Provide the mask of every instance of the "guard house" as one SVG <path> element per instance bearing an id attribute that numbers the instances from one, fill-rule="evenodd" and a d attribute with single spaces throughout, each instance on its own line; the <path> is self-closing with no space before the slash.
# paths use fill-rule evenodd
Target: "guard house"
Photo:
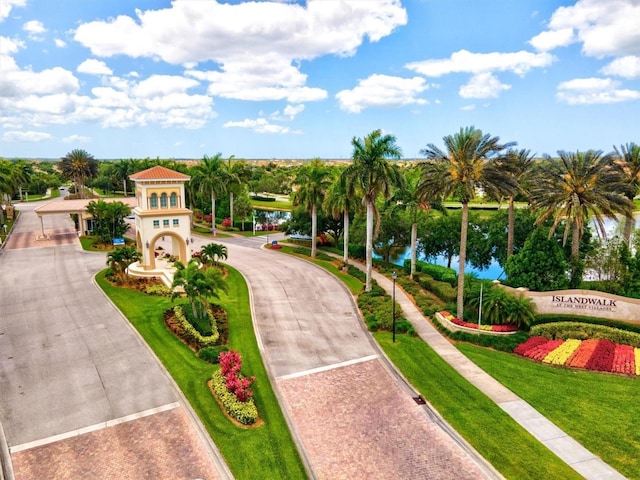
<path id="1" fill-rule="evenodd" d="M 186 265 L 191 258 L 190 241 L 191 210 L 186 207 L 185 191 L 184 184 L 190 180 L 190 176 L 161 166 L 156 166 L 149 169 L 138 172 L 129 177 L 135 184 L 137 206 L 132 210 L 135 215 L 137 249 L 142 252 L 142 258 L 138 266 L 145 271 L 156 270 L 155 246 L 159 238 L 171 239 L 171 253 L 181 262 Z"/>

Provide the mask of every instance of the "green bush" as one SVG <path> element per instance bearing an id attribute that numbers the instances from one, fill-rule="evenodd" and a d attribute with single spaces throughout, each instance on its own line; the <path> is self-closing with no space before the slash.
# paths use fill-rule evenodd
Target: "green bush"
<path id="1" fill-rule="evenodd" d="M 364 260 L 366 257 L 366 250 L 365 246 L 349 244 L 348 249 L 348 253 L 349 257 L 360 260 Z"/>
<path id="2" fill-rule="evenodd" d="M 219 364 L 219 357 L 220 353 L 224 352 L 229 351 L 228 346 L 224 345 L 219 345 L 217 346 L 209 347 L 205 347 L 199 350 L 198 355 L 199 358 L 209 363 L 214 364 Z"/>
<path id="3" fill-rule="evenodd" d="M 551 339 L 576 339 L 581 340 L 592 339 L 606 339 L 618 344 L 630 345 L 640 349 L 640 334 L 633 332 L 621 330 L 613 327 L 579 322 L 556 322 L 537 325 L 531 328 L 531 336 L 540 336 Z"/>
<path id="4" fill-rule="evenodd" d="M 228 414 L 239 422 L 245 425 L 249 425 L 255 423 L 258 418 L 257 408 L 252 397 L 245 402 L 240 402 L 233 393 L 229 392 L 226 386 L 225 378 L 221 375 L 220 370 L 216 370 L 212 377 L 212 386 L 215 393 Z"/>
<path id="5" fill-rule="evenodd" d="M 179 306 L 175 306 L 174 309 L 175 316 L 177 320 L 182 328 L 187 341 L 190 343 L 196 344 L 199 348 L 214 346 L 219 339 L 219 333 L 214 319 L 211 317 L 212 334 L 208 336 L 203 336 L 186 318 L 183 309 Z"/>
<path id="6" fill-rule="evenodd" d="M 638 333 L 640 333 L 640 325 L 617 320 L 613 320 L 600 317 L 588 317 L 576 315 L 560 314 L 537 314 L 531 326 L 541 324 L 559 322 L 575 322 L 593 324 L 608 326 L 622 330 Z"/>
<path id="7" fill-rule="evenodd" d="M 163 284 L 161 285 L 151 285 L 146 287 L 145 292 L 145 293 L 149 295 L 164 296 L 170 296 L 172 292 L 170 288 Z"/>
<path id="8" fill-rule="evenodd" d="M 422 288 L 433 293 L 435 295 L 446 302 L 451 302 L 456 300 L 456 289 L 448 283 L 436 280 L 427 274 L 421 273 L 416 273 L 415 278 Z"/>
<path id="9" fill-rule="evenodd" d="M 444 266 L 429 263 L 421 261 L 416 261 L 416 272 L 420 272 L 425 273 L 437 281 L 445 282 L 454 288 L 457 284 L 457 274 L 455 270 Z M 410 259 L 406 259 L 403 265 L 405 272 L 410 273 L 410 267 L 411 263 Z"/>
<path id="10" fill-rule="evenodd" d="M 359 280 L 363 283 L 367 282 L 366 281 L 366 273 L 359 269 L 349 264 L 348 269 L 348 274 Z"/>

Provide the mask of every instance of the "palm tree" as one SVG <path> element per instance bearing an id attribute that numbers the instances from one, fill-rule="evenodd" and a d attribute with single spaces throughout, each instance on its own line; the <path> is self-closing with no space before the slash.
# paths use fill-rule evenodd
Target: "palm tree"
<path id="1" fill-rule="evenodd" d="M 524 149 L 518 150 L 512 149 L 507 152 L 505 160 L 510 174 L 513 175 L 518 184 L 520 192 L 525 192 L 523 184 L 527 181 L 527 177 L 530 173 L 534 163 L 534 159 L 535 155 L 531 154 L 530 150 Z M 508 216 L 507 247 L 507 259 L 512 255 L 514 248 L 515 212 L 515 192 L 509 195 Z"/>
<path id="2" fill-rule="evenodd" d="M 620 168 L 625 178 L 629 183 L 631 187 L 626 194 L 627 198 L 632 202 L 640 186 L 640 146 L 634 143 L 623 145 L 620 148 L 614 147 L 614 162 L 618 168 Z M 631 235 L 635 222 L 633 215 L 625 217 L 624 236 L 625 242 L 630 246 Z"/>
<path id="3" fill-rule="evenodd" d="M 191 305 L 193 317 L 196 319 L 202 319 L 207 317 L 207 311 L 210 305 L 208 299 L 211 298 L 219 298 L 219 291 L 228 292 L 228 286 L 219 270 L 214 268 L 204 269 L 200 269 L 200 262 L 193 258 L 186 266 L 180 262 L 175 262 L 176 269 L 172 285 L 173 294 L 172 299 L 181 295 L 180 289 L 185 293 Z"/>
<path id="4" fill-rule="evenodd" d="M 126 247 L 117 248 L 107 254 L 107 265 L 110 267 L 118 281 L 127 283 L 126 282 L 128 278 L 127 269 L 130 265 L 140 259 L 140 253 L 135 246 L 128 246 Z"/>
<path id="5" fill-rule="evenodd" d="M 576 287 L 581 279 L 581 272 L 579 255 L 580 243 L 586 226 L 590 219 L 594 220 L 597 232 L 601 238 L 606 238 L 604 218 L 616 219 L 617 214 L 631 215 L 632 202 L 626 195 L 631 187 L 619 168 L 615 166 L 610 155 L 602 155 L 601 151 L 589 150 L 585 152 L 568 153 L 560 150 L 558 159 L 547 158 L 547 162 L 540 167 L 536 174 L 536 182 L 532 184 L 530 191 L 532 209 L 538 213 L 536 224 L 540 225 L 548 219 L 554 219 L 549 233 L 550 237 L 561 222 L 565 223 L 563 241 L 565 245 L 570 231 L 572 232 L 571 249 L 572 287 Z"/>
<path id="6" fill-rule="evenodd" d="M 228 257 L 228 250 L 226 246 L 221 244 L 211 243 L 206 245 L 201 248 L 201 258 L 203 263 L 210 264 L 217 264 L 218 259 L 222 259 L 226 260 Z"/>
<path id="7" fill-rule="evenodd" d="M 490 197 L 497 198 L 515 191 L 516 187 L 515 179 L 506 170 L 501 155 L 504 150 L 515 145 L 514 143 L 501 144 L 499 137 L 493 137 L 472 126 L 463 128 L 457 133 L 443 138 L 447 151 L 442 150 L 430 143 L 420 152 L 427 157 L 427 161 L 421 164 L 421 180 L 417 193 L 419 199 L 429 202 L 454 196 L 462 203 L 462 217 L 460 233 L 460 243 L 457 300 L 457 317 L 463 318 L 464 299 L 464 270 L 466 258 L 468 219 L 468 204 L 476 195 L 477 190 L 481 189 Z"/>
<path id="8" fill-rule="evenodd" d="M 398 167 L 389 163 L 387 159 L 393 158 L 397 159 L 401 157 L 401 149 L 397 146 L 395 136 L 384 134 L 378 128 L 362 139 L 353 137 L 352 141 L 353 151 L 352 157 L 354 161 L 342 172 L 341 181 L 344 185 L 347 196 L 351 198 L 362 197 L 362 203 L 366 208 L 366 276 L 365 291 L 371 291 L 372 261 L 374 229 L 375 222 L 375 237 L 379 231 L 380 215 L 375 203 L 380 194 L 387 200 L 392 194 L 393 187 L 402 185 L 403 179 Z"/>
<path id="9" fill-rule="evenodd" d="M 231 225 L 232 227 L 234 224 L 234 198 L 236 193 L 241 193 L 244 186 L 249 180 L 251 172 L 246 162 L 242 160 L 236 161 L 231 161 L 235 158 L 233 155 L 228 158 L 227 163 L 223 164 L 227 179 L 227 188 L 229 195 L 229 205 Z"/>
<path id="10" fill-rule="evenodd" d="M 317 209 L 325 197 L 331 183 L 330 173 L 325 163 L 318 159 L 314 159 L 309 164 L 302 166 L 293 182 L 299 188 L 294 192 L 293 199 L 293 206 L 301 205 L 309 212 L 312 222 L 312 230 L 311 234 L 312 240 L 311 257 L 316 258 L 317 242 Z"/>
<path id="11" fill-rule="evenodd" d="M 98 163 L 92 155 L 88 154 L 85 150 L 79 149 L 74 149 L 61 158 L 60 168 L 64 177 L 75 182 L 76 191 L 80 198 L 85 198 L 84 189 L 84 183 L 87 178 L 95 178 L 98 173 Z"/>
<path id="12" fill-rule="evenodd" d="M 199 186 L 200 193 L 210 192 L 211 201 L 212 235 L 216 236 L 216 200 L 218 195 L 227 191 L 227 177 L 223 167 L 223 163 L 220 152 L 212 157 L 204 156 L 202 162 L 194 167 L 194 180 Z"/>
<path id="13" fill-rule="evenodd" d="M 323 204 L 323 210 L 337 220 L 341 214 L 343 218 L 343 267 L 347 268 L 349 254 L 348 250 L 349 242 L 349 229 L 350 221 L 349 212 L 355 209 L 357 203 L 353 197 L 346 194 L 345 185 L 341 182 L 337 181 L 333 181 L 328 191 Z"/>

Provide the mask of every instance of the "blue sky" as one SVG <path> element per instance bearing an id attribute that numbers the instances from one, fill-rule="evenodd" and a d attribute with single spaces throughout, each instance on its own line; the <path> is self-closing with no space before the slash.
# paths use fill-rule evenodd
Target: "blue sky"
<path id="1" fill-rule="evenodd" d="M 239 158 L 351 158 L 351 139 L 378 129 L 395 136 L 405 158 L 420 158 L 420 150 L 430 143 L 443 147 L 442 137 L 471 125 L 540 155 L 594 148 L 608 151 L 627 142 L 640 142 L 640 2 L 636 0 L 349 0 L 269 1 L 169 0 L 0 0 L 0 158 L 59 158 L 78 147 L 99 158 L 197 158 L 218 153 Z"/>

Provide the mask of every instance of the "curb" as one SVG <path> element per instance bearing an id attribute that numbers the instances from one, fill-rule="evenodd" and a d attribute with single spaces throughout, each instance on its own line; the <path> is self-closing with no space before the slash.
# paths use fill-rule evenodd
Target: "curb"
<path id="1" fill-rule="evenodd" d="M 13 470 L 12 465 L 10 453 L 4 430 L 1 421 L 0 424 L 0 480 L 13 480 L 15 479 Z"/>

